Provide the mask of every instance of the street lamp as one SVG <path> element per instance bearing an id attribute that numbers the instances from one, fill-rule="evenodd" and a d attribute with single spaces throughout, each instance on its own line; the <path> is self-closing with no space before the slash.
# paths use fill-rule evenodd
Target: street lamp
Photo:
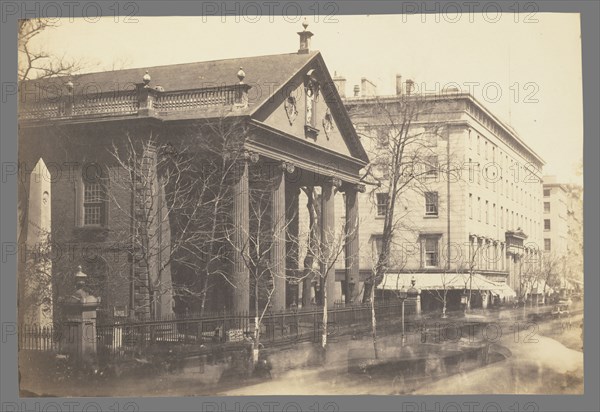
<path id="1" fill-rule="evenodd" d="M 399 291 L 399 298 L 401 299 L 402 305 L 402 345 L 404 345 L 405 341 L 405 301 L 408 295 L 407 291 L 403 285 L 401 289 Z"/>

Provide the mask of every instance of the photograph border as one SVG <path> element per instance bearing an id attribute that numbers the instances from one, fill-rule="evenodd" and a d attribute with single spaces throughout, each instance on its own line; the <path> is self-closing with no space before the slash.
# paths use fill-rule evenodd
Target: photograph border
<path id="1" fill-rule="evenodd" d="M 465 1 L 451 2 L 465 13 L 476 13 L 492 6 L 504 13 L 512 13 L 528 4 L 538 12 L 580 13 L 581 23 L 584 136 L 584 259 L 586 292 L 584 328 L 584 395 L 466 395 L 444 396 L 277 396 L 226 397 L 91 398 L 20 398 L 18 388 L 16 317 L 16 249 L 17 177 L 11 171 L 17 162 L 17 94 L 11 91 L 16 90 L 17 62 L 17 17 L 35 17 L 40 10 L 39 1 L 7 1 L 1 3 L 2 11 L 0 29 L 1 46 L 0 81 L 2 88 L 2 102 L 0 106 L 0 163 L 2 170 L 0 197 L 2 260 L 0 264 L 0 318 L 2 327 L 0 393 L 0 411 L 58 410 L 143 411 L 309 411 L 558 411 L 586 412 L 599 410 L 600 340 L 596 317 L 599 313 L 600 267 L 597 247 L 600 243 L 599 209 L 600 147 L 599 111 L 599 54 L 596 40 L 600 38 L 599 21 L 600 3 L 593 1 L 565 1 L 507 2 Z M 186 1 L 128 1 L 120 2 L 82 1 L 68 2 L 56 1 L 60 8 L 46 10 L 50 16 L 67 9 L 73 17 L 81 17 L 84 12 L 98 7 L 108 15 L 133 13 L 138 16 L 182 16 L 221 15 L 234 16 L 242 10 L 241 3 L 229 1 L 200 2 Z M 286 9 L 288 13 L 314 15 L 316 10 L 337 15 L 360 14 L 434 13 L 446 2 L 332 1 L 261 2 L 252 2 L 271 14 L 281 15 L 285 4 L 294 4 Z M 560 64 L 560 56 L 556 56 L 556 64 Z M 67 2 L 73 5 L 66 9 Z"/>

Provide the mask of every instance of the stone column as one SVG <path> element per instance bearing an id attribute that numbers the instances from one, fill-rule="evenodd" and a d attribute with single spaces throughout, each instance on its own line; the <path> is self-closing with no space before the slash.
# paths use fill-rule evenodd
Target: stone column
<path id="1" fill-rule="evenodd" d="M 285 176 L 284 172 L 285 164 L 272 168 L 273 172 L 271 177 L 272 187 L 271 203 L 272 243 L 270 254 L 271 262 L 271 273 L 273 277 L 273 285 L 274 289 L 271 302 L 273 310 L 280 311 L 286 309 L 286 273 L 285 269 L 286 263 L 286 221 L 285 198 Z"/>
<path id="2" fill-rule="evenodd" d="M 303 272 L 304 279 L 303 282 L 303 290 L 302 297 L 303 307 L 309 307 L 313 302 L 313 298 L 314 290 L 312 280 L 313 282 L 313 277 L 312 266 L 313 262 L 307 255 L 301 265 Z M 306 206 L 308 212 L 307 219 L 309 222 L 308 232 L 310 237 L 310 232 L 312 229 L 310 226 L 310 208 L 315 207 L 315 225 L 319 224 L 320 220 L 320 211 L 316 201 L 316 197 L 313 186 L 306 187 L 308 196 Z M 318 302 L 318 296 L 314 296 L 314 302 Z M 317 248 L 311 245 L 310 247 Z M 318 229 L 316 226 L 315 231 Z M 310 239 L 308 236 L 307 241 Z M 314 241 L 318 243 L 318 240 Z M 316 281 L 319 281 L 317 277 Z"/>
<path id="3" fill-rule="evenodd" d="M 287 301 L 288 305 L 298 305 L 299 291 L 299 285 L 297 281 L 298 275 L 298 271 L 300 267 L 299 256 L 299 246 L 298 242 L 299 230 L 299 196 L 300 188 L 293 182 L 288 181 L 286 184 L 286 196 L 285 194 L 287 227 L 286 234 L 286 250 L 287 254 L 286 259 L 286 276 L 288 280 L 294 279 L 293 285 L 288 284 L 289 288 L 287 295 Z"/>
<path id="4" fill-rule="evenodd" d="M 236 163 L 233 187 L 233 245 L 234 249 L 233 254 L 233 277 L 232 310 L 237 313 L 242 312 L 247 312 L 249 308 L 249 270 L 244 261 L 242 253 L 247 253 L 248 246 L 249 226 L 249 191 L 248 164 L 247 160 L 248 156 L 245 156 Z"/>
<path id="5" fill-rule="evenodd" d="M 335 280 L 335 269 L 328 260 L 333 250 L 331 249 L 335 242 L 335 217 L 334 194 L 334 185 L 339 187 L 340 183 L 338 179 L 329 179 L 322 185 L 321 206 L 321 252 L 322 256 L 321 261 L 321 275 L 326 278 L 327 298 L 327 307 L 334 307 L 335 297 L 336 297 L 335 290 L 336 283 Z"/>
<path id="6" fill-rule="evenodd" d="M 345 280 L 346 290 L 344 291 L 346 304 L 349 304 L 356 300 L 359 290 L 358 286 L 359 280 L 359 225 L 358 192 L 364 192 L 364 185 L 354 185 L 350 187 L 345 190 L 346 197 L 346 218 L 345 227 L 346 233 L 345 256 Z"/>

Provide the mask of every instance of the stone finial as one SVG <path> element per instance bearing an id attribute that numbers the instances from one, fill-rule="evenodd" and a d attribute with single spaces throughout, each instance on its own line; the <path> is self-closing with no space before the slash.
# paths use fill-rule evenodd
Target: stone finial
<path id="1" fill-rule="evenodd" d="M 304 29 L 303 31 L 296 33 L 299 35 L 300 41 L 300 46 L 298 52 L 300 54 L 305 54 L 309 52 L 310 46 L 310 39 L 313 35 L 313 33 L 307 30 L 308 26 L 308 24 L 305 17 L 303 24 L 302 22 L 302 25 Z"/>
<path id="2" fill-rule="evenodd" d="M 69 80 L 66 84 L 66 87 L 69 93 L 71 93 L 73 91 L 74 85 L 70 78 Z"/>
<path id="3" fill-rule="evenodd" d="M 144 75 L 143 78 L 142 77 L 145 87 L 149 87 L 148 86 L 151 80 L 151 76 L 149 74 L 148 70 L 146 70 Z"/>
<path id="4" fill-rule="evenodd" d="M 246 75 L 242 67 L 241 66 L 238 72 L 237 71 L 237 76 L 239 80 L 239 83 L 242 84 L 244 79 Z"/>
<path id="5" fill-rule="evenodd" d="M 86 280 L 87 276 L 83 271 L 82 273 L 82 267 L 80 264 L 77 268 L 77 272 L 75 274 L 75 279 L 78 281 Z"/>

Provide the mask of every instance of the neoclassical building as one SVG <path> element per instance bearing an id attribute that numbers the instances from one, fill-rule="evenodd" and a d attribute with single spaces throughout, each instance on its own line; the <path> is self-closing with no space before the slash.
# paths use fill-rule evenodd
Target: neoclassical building
<path id="1" fill-rule="evenodd" d="M 476 290 L 473 305 L 480 306 L 499 300 L 513 298 L 520 291 L 523 274 L 539 265 L 543 242 L 543 199 L 541 173 L 544 162 L 536 152 L 508 125 L 499 119 L 472 95 L 454 90 L 439 94 L 421 94 L 411 93 L 413 83 L 397 76 L 396 95 L 378 97 L 374 84 L 363 78 L 361 86 L 354 86 L 353 95 L 346 96 L 344 77 L 337 76 L 334 80 L 337 84 L 356 129 L 372 161 L 372 180 L 384 182 L 383 187 L 371 186 L 359 199 L 361 211 L 361 257 L 360 270 L 363 280 L 369 276 L 382 234 L 387 192 L 385 188 L 389 170 L 385 155 L 391 146 L 390 141 L 402 126 L 407 107 L 413 106 L 406 158 L 413 161 L 414 172 L 420 176 L 401 193 L 397 214 L 399 222 L 394 238 L 390 273 L 379 288 L 390 291 L 409 286 L 412 276 L 423 293 L 423 310 L 439 305 L 440 290 L 449 289 L 448 300 L 457 306 L 464 291 L 468 289 Z"/>
<path id="2" fill-rule="evenodd" d="M 276 310 L 303 303 L 310 304 L 312 285 L 326 279 L 329 290 L 336 291 L 329 304 L 341 298 L 341 290 L 350 301 L 359 277 L 358 257 L 359 253 L 357 192 L 361 190 L 360 173 L 369 160 L 320 53 L 309 49 L 311 34 L 306 28 L 300 32 L 300 49 L 294 53 L 92 73 L 69 77 L 27 82 L 20 86 L 19 125 L 19 159 L 25 182 L 19 190 L 20 208 L 27 204 L 27 173 L 41 158 L 47 166 L 51 188 L 51 235 L 59 254 L 52 259 L 55 301 L 69 293 L 74 271 L 80 264 L 102 299 L 102 310 L 109 316 L 163 317 L 177 311 L 198 310 L 198 299 L 178 300 L 184 293 L 198 292 L 206 309 L 245 312 L 252 308 L 250 250 L 258 223 L 253 193 L 268 194 L 264 216 L 269 228 L 267 262 L 273 289 L 271 305 Z M 170 183 L 157 171 L 158 164 L 179 151 L 184 142 L 191 156 L 186 157 L 202 170 L 217 157 L 233 172 L 225 181 L 228 207 L 216 226 L 220 234 L 214 240 L 224 251 L 210 288 L 202 293 L 203 273 L 185 266 L 185 258 L 171 256 L 173 248 L 180 247 L 182 222 L 173 218 Z M 341 275 L 316 278 L 303 276 L 299 236 L 300 190 L 316 187 L 320 248 L 326 249 L 330 234 L 341 227 L 336 205 L 344 210 L 344 230 L 353 234 L 345 245 L 345 270 Z M 221 144 L 226 137 L 231 145 Z M 321 261 L 321 269 L 330 267 Z"/>

